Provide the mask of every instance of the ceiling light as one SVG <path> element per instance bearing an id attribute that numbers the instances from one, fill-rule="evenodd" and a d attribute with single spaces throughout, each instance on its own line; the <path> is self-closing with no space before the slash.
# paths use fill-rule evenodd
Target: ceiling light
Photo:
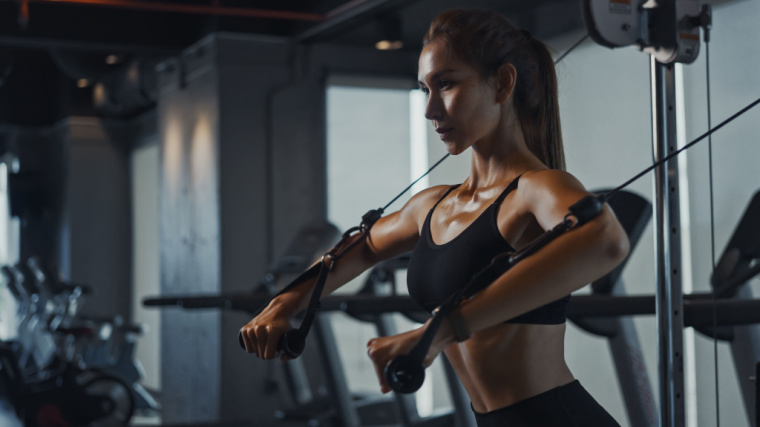
<path id="1" fill-rule="evenodd" d="M 105 58 L 105 62 L 109 65 L 113 65 L 117 64 L 121 62 L 121 58 L 119 55 L 111 54 Z"/>
<path id="2" fill-rule="evenodd" d="M 376 49 L 381 50 L 397 50 L 403 48 L 403 41 L 399 40 L 393 40 L 395 41 L 387 40 L 380 40 L 375 45 Z"/>
<path id="3" fill-rule="evenodd" d="M 77 86 L 80 88 L 85 88 L 89 86 L 90 85 L 90 81 L 89 80 L 85 78 L 82 78 L 77 81 Z"/>
<path id="4" fill-rule="evenodd" d="M 400 17 L 396 14 L 390 14 L 380 17 L 378 22 L 380 31 L 380 40 L 375 43 L 376 50 L 397 50 L 402 48 L 403 44 Z"/>

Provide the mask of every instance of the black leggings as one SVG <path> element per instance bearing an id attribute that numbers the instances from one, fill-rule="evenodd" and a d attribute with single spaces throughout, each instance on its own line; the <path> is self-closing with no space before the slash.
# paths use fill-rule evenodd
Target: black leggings
<path id="1" fill-rule="evenodd" d="M 478 427 L 551 427 L 555 426 L 568 427 L 621 427 L 605 409 L 595 401 L 591 395 L 583 388 L 579 381 L 576 380 L 566 385 L 558 387 L 508 406 L 485 413 L 474 412 Z"/>

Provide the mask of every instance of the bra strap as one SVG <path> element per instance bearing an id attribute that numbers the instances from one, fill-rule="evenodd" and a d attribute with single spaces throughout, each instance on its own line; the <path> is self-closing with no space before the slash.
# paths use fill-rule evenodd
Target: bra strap
<path id="1" fill-rule="evenodd" d="M 456 184 L 456 185 L 451 186 L 444 194 L 436 203 L 431 210 L 431 212 L 439 205 L 441 201 L 447 197 L 451 192 L 460 186 L 460 184 Z"/>
<path id="2" fill-rule="evenodd" d="M 500 205 L 508 194 L 512 191 L 517 188 L 519 180 L 521 176 L 522 175 L 518 175 L 505 189 L 497 198 L 493 203 L 495 205 Z"/>

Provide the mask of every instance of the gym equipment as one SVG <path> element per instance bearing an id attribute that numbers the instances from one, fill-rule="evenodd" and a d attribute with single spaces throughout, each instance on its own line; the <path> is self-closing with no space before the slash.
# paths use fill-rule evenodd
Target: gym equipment
<path id="1" fill-rule="evenodd" d="M 687 0 L 652 2 L 641 0 L 608 1 L 604 0 L 584 0 L 582 4 L 584 20 L 590 35 L 594 41 L 603 46 L 614 48 L 635 45 L 640 50 L 650 54 L 663 64 L 675 62 L 692 63 L 699 54 L 699 28 L 710 21 L 710 6 L 706 5 L 700 10 L 699 1 Z"/>
<path id="2" fill-rule="evenodd" d="M 7 396 L 16 409 L 17 415 L 26 427 L 51 427 L 61 425 L 94 425 L 126 426 L 132 416 L 134 405 L 128 387 L 121 379 L 92 370 L 84 370 L 70 362 L 57 360 L 44 375 L 37 378 L 27 378 L 19 366 L 13 346 L 0 341 L 0 390 L 9 391 Z"/>
<path id="3" fill-rule="evenodd" d="M 17 305 L 18 309 L 17 338 L 19 349 L 19 364 L 24 371 L 34 373 L 51 363 L 56 350 L 56 343 L 47 325 L 56 309 L 55 305 L 32 284 L 29 271 L 24 264 L 18 264 L 14 266 L 4 266 L 2 273 L 9 289 L 15 289 L 14 296 L 18 295 Z"/>
<path id="4" fill-rule="evenodd" d="M 144 377 L 144 370 L 141 364 L 134 356 L 138 337 L 144 334 L 144 325 L 126 325 L 121 317 L 100 319 L 78 315 L 78 309 L 83 305 L 83 297 L 93 292 L 87 286 L 62 282 L 54 272 L 35 256 L 26 261 L 37 287 L 41 291 L 45 290 L 56 307 L 61 307 L 49 324 L 50 330 L 62 338 L 57 345 L 66 352 L 68 360 L 74 360 L 88 368 L 98 369 L 120 378 L 130 385 L 137 409 L 157 411 L 161 407 L 150 393 L 139 383 Z"/>
<path id="5" fill-rule="evenodd" d="M 574 315 L 572 308 L 567 316 L 572 322 L 587 332 L 599 336 L 607 338 L 630 425 L 653 427 L 657 426 L 657 410 L 640 343 L 632 319 L 627 317 L 597 317 L 593 318 Z M 621 191 L 608 201 L 609 205 L 625 230 L 630 242 L 630 252 L 633 253 L 652 215 L 651 204 L 639 195 L 625 191 Z M 626 294 L 622 280 L 622 272 L 630 256 L 611 272 L 591 284 L 592 295 L 605 296 L 621 296 Z M 608 190 L 601 190 L 602 194 Z"/>
<path id="6" fill-rule="evenodd" d="M 90 290 L 87 286 L 64 283 L 37 258 L 32 257 L 25 263 L 2 267 L 2 278 L 17 302 L 18 332 L 17 341 L 2 343 L 1 373 L 4 392 L 13 402 L 19 417 L 29 426 L 45 426 L 62 419 L 72 425 L 126 425 L 136 409 L 159 410 L 158 402 L 137 382 L 143 377 L 142 367 L 134 357 L 136 337 L 143 332 L 141 326 L 126 325 L 119 319 L 85 319 L 79 313 L 79 309 Z"/>
<path id="7" fill-rule="evenodd" d="M 748 281 L 760 273 L 760 215 L 760 190 L 751 199 L 721 256 L 711 279 L 711 287 L 721 303 L 724 299 L 744 303 L 752 299 L 753 293 Z M 699 328 L 700 332 L 729 342 L 738 382 L 740 387 L 748 419 L 752 424 L 757 416 L 757 403 L 760 399 L 751 380 L 755 375 L 755 366 L 760 360 L 760 325 L 736 326 L 713 331 L 713 324 Z"/>

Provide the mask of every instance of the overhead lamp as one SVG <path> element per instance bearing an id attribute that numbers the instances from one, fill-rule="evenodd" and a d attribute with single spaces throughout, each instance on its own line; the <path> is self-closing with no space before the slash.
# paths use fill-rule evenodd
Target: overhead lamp
<path id="1" fill-rule="evenodd" d="M 377 50 L 397 50 L 402 48 L 403 44 L 401 26 L 401 21 L 398 15 L 394 14 L 389 14 L 381 17 L 379 21 L 381 37 L 381 39 L 374 44 Z"/>
<path id="2" fill-rule="evenodd" d="M 122 59 L 119 55 L 113 54 L 109 54 L 111 55 L 106 56 L 105 61 L 108 65 L 114 65 L 120 63 Z"/>
<path id="3" fill-rule="evenodd" d="M 77 80 L 77 86 L 80 88 L 85 88 L 89 86 L 90 85 L 90 81 L 88 79 L 84 78 L 81 78 Z"/>
<path id="4" fill-rule="evenodd" d="M 376 49 L 381 50 L 397 50 L 403 48 L 403 41 L 399 40 L 392 41 L 390 40 L 379 40 L 375 45 Z"/>

